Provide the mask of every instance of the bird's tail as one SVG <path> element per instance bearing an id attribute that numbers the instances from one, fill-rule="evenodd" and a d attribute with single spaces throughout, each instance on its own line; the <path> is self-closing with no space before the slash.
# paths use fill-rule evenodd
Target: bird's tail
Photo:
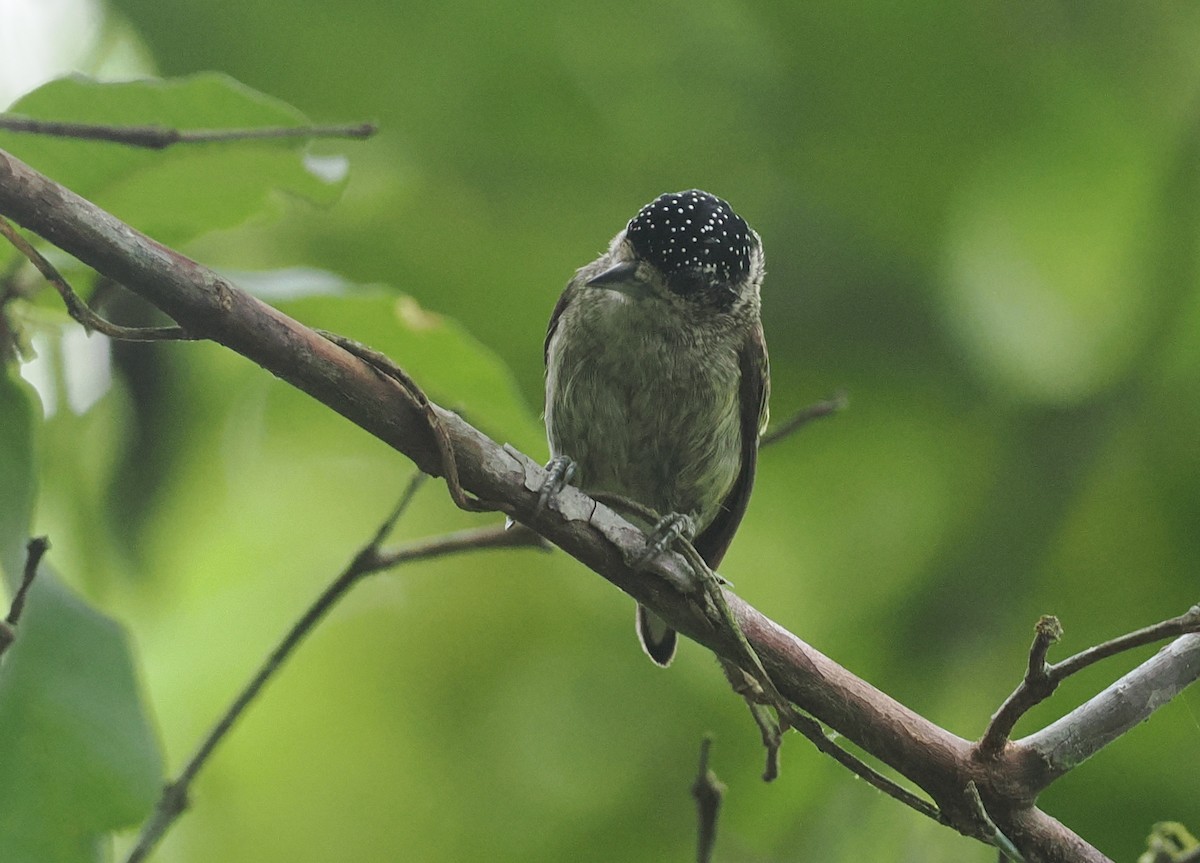
<path id="1" fill-rule="evenodd" d="M 677 633 L 660 618 L 639 604 L 637 607 L 636 626 L 638 637 L 643 649 L 653 662 L 663 667 L 669 666 L 674 656 L 677 642 Z"/>

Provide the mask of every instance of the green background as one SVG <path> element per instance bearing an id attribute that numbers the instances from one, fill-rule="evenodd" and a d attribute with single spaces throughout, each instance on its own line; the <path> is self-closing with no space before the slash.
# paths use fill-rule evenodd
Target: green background
<path id="1" fill-rule="evenodd" d="M 851 408 L 764 452 L 751 510 L 722 569 L 743 596 L 833 658 L 954 733 L 974 738 L 1021 673 L 1036 616 L 1055 612 L 1067 628 L 1056 657 L 1184 610 L 1200 598 L 1200 7 L 1176 3 L 594 3 L 196 2 L 117 0 L 108 25 L 139 41 L 163 76 L 217 69 L 321 122 L 379 122 L 371 142 L 314 145 L 350 159 L 345 189 L 315 182 L 286 145 L 143 154 L 4 135 L 2 145 L 208 265 L 235 271 L 310 268 L 330 273 L 305 297 L 296 271 L 241 279 L 293 316 L 385 349 L 441 401 L 541 461 L 546 454 L 538 419 L 544 325 L 562 284 L 659 192 L 698 186 L 724 196 L 763 236 L 769 270 L 763 299 L 777 418 L 844 388 Z M 716 732 L 713 766 L 729 788 L 716 857 L 723 861 L 992 860 L 994 853 L 887 800 L 791 736 L 777 783 L 762 785 L 759 736 L 708 655 L 687 643 L 668 673 L 650 666 L 633 641 L 632 602 L 565 556 L 510 551 L 410 567 L 366 582 L 324 623 L 218 752 L 156 860 L 662 861 L 692 859 L 695 826 L 689 787 L 702 734 Z M 61 407 L 30 442 L 23 420 L 0 428 L 39 479 L 33 530 L 50 533 L 62 580 L 124 629 L 111 643 L 128 643 L 151 731 L 112 781 L 126 796 L 87 789 L 64 803 L 83 837 L 134 824 L 152 796 L 156 737 L 173 772 L 286 626 L 375 530 L 412 470 L 399 455 L 257 368 L 211 344 L 116 346 L 113 388 L 82 416 Z M 1200 694 L 1190 691 L 1048 790 L 1041 805 L 1115 859 L 1133 860 L 1155 820 L 1200 824 Z M 288 107 L 196 82 L 111 116 L 201 126 L 294 122 Z M 1145 650 L 1079 675 L 1017 728 L 1026 734 L 1076 705 L 1148 654 Z M 454 510 L 439 484 L 428 485 L 398 532 L 411 538 L 489 522 Z M 58 772 L 5 781 L 49 802 L 22 822 L 58 817 Z M 111 109 L 89 92 L 57 95 L 44 110 L 80 120 Z M 23 318 L 26 333 L 65 331 L 52 297 L 36 297 Z M 59 860 L 91 859 L 92 849 L 61 842 Z M 130 321 L 144 310 L 116 302 L 109 312 Z M 9 380 L 4 398 L 29 401 L 30 391 Z M 29 485 L 7 482 L 23 507 Z"/>

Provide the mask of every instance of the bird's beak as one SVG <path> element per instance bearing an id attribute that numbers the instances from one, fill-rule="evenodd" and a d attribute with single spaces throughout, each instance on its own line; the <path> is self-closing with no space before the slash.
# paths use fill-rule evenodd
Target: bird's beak
<path id="1" fill-rule="evenodd" d="M 628 288 L 632 285 L 637 266 L 635 262 L 623 262 L 615 265 L 587 281 L 585 286 L 605 288 L 624 292 L 628 292 Z"/>

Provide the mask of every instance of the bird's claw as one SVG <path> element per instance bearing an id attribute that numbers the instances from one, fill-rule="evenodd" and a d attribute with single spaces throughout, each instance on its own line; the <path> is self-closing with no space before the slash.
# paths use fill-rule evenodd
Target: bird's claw
<path id="1" fill-rule="evenodd" d="M 695 522 L 689 515 L 681 513 L 670 513 L 660 519 L 648 533 L 646 547 L 635 560 L 634 569 L 641 568 L 680 539 L 691 540 L 695 534 Z"/>
<path id="2" fill-rule="evenodd" d="M 570 482 L 576 471 L 576 464 L 569 456 L 561 455 L 552 458 L 545 467 L 546 475 L 539 493 L 533 515 L 538 516 L 546 506 L 550 499 L 560 493 Z"/>

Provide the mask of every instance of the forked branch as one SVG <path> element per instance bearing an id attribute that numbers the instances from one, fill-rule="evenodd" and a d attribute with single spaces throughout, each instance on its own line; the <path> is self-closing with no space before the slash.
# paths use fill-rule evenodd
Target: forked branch
<path id="1" fill-rule="evenodd" d="M 1078 653 L 1058 663 L 1048 665 L 1046 658 L 1050 647 L 1062 637 L 1062 625 L 1054 616 L 1043 616 L 1038 622 L 1025 677 L 993 717 L 978 745 L 978 754 L 985 759 L 994 759 L 1005 745 L 1016 722 L 1030 709 L 1048 698 L 1066 678 L 1101 660 L 1138 647 L 1200 631 L 1200 603 L 1181 615 L 1112 639 Z"/>

